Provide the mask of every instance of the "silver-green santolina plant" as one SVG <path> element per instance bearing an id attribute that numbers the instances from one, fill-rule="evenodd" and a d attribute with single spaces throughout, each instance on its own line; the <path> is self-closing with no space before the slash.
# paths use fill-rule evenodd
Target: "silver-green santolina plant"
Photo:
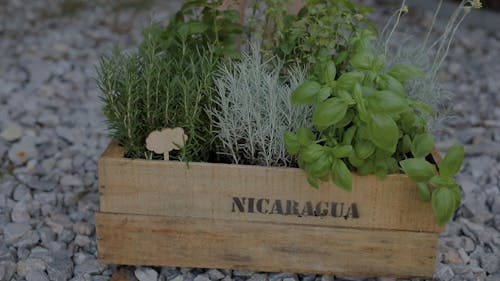
<path id="1" fill-rule="evenodd" d="M 442 121 L 449 117 L 449 113 L 448 106 L 453 94 L 442 87 L 442 83 L 438 79 L 438 73 L 442 68 L 451 46 L 456 33 L 460 26 L 472 9 L 478 9 L 482 7 L 481 0 L 463 0 L 458 6 L 447 22 L 443 32 L 436 32 L 435 26 L 443 4 L 443 0 L 440 0 L 434 13 L 431 25 L 423 41 L 414 40 L 411 36 L 404 34 L 397 38 L 397 44 L 392 44 L 397 48 L 394 50 L 389 50 L 402 16 L 409 11 L 405 1 L 402 1 L 401 8 L 397 10 L 389 20 L 381 32 L 378 47 L 378 53 L 384 54 L 388 61 L 388 67 L 399 64 L 409 64 L 417 66 L 423 70 L 424 75 L 408 83 L 407 88 L 409 97 L 414 98 L 428 105 L 434 111 L 421 112 L 427 119 L 431 130 L 439 129 L 442 125 Z"/>
<path id="2" fill-rule="evenodd" d="M 248 52 L 243 52 L 241 60 L 231 62 L 221 67 L 215 82 L 216 87 L 215 102 L 217 106 L 217 110 L 212 111 L 216 135 L 222 144 L 222 148 L 220 152 L 230 158 L 233 163 L 269 166 L 288 166 L 293 165 L 295 159 L 286 152 L 283 132 L 307 126 L 307 119 L 311 114 L 311 109 L 307 107 L 298 107 L 290 102 L 290 96 L 293 90 L 304 81 L 306 74 L 304 70 L 298 67 L 293 68 L 287 73 L 285 82 L 280 77 L 282 63 L 275 58 L 266 60 L 262 56 L 260 47 L 253 45 Z"/>

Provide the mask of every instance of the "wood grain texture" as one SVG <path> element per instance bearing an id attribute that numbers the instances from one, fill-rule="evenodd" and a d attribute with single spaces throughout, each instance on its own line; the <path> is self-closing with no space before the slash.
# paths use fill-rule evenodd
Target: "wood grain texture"
<path id="1" fill-rule="evenodd" d="M 112 143 L 99 161 L 100 203 L 100 212 L 130 214 L 187 217 L 211 219 L 228 219 L 236 221 L 254 221 L 311 225 L 350 227 L 374 229 L 405 230 L 436 233 L 442 230 L 436 223 L 430 203 L 419 200 L 416 185 L 405 175 L 389 175 L 383 182 L 374 176 L 363 176 L 353 175 L 353 192 L 342 191 L 331 182 L 322 184 L 318 190 L 310 187 L 302 170 L 291 168 L 274 168 L 204 163 L 190 163 L 188 168 L 187 163 L 143 160 L 133 160 L 122 158 L 123 152 L 116 143 Z M 305 216 L 269 214 L 272 204 L 276 199 L 300 202 L 300 212 L 307 201 L 315 205 L 319 202 L 324 202 L 322 206 L 326 208 L 325 202 L 330 203 L 345 204 L 345 211 L 353 202 L 358 206 L 359 219 L 328 216 Z M 243 198 L 270 199 L 269 204 L 264 201 L 267 214 L 242 212 L 233 212 L 233 197 Z"/>
<path id="2" fill-rule="evenodd" d="M 264 271 L 347 275 L 348 276 L 409 277 L 430 277 L 433 275 L 438 235 L 434 233 L 424 233 L 404 231 L 373 230 L 278 223 L 255 222 L 200 218 L 147 216 L 101 213 L 96 213 L 96 220 L 100 263 L 112 264 L 197 267 L 208 268 L 231 268 Z"/>

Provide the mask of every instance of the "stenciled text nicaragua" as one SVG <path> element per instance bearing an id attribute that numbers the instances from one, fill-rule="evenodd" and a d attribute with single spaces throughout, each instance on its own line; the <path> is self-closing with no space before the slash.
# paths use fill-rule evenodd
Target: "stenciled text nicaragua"
<path id="1" fill-rule="evenodd" d="M 253 213 L 274 215 L 297 216 L 305 217 L 310 216 L 315 216 L 324 217 L 329 216 L 337 218 L 351 219 L 355 219 L 359 218 L 359 213 L 357 203 L 331 202 L 322 202 L 324 201 L 314 202 L 309 201 L 301 202 L 293 200 L 272 199 L 264 198 L 233 197 L 232 202 L 232 213 Z"/>

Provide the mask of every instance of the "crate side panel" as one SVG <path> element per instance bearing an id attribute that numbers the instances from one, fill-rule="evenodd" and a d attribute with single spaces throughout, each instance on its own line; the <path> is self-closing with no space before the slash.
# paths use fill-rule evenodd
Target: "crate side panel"
<path id="1" fill-rule="evenodd" d="M 418 277 L 431 277 L 434 270 L 438 234 L 401 231 L 365 230 L 345 228 L 238 221 L 127 215 L 98 213 L 96 218 L 100 263 L 111 264 L 195 267 L 206 268 L 232 268 L 262 271 L 328 274 L 337 274 L 351 276 Z"/>
<path id="2" fill-rule="evenodd" d="M 116 157 L 104 156 L 99 163 L 100 199 L 100 210 L 103 212 L 148 215 L 173 216 L 271 222 L 283 222 L 316 225 L 439 232 L 430 203 L 419 200 L 415 184 L 405 176 L 391 175 L 382 181 L 373 176 L 353 176 L 353 192 L 343 191 L 330 182 L 322 184 L 319 189 L 310 188 L 301 169 L 279 168 L 199 163 L 190 163 L 188 168 L 185 163 L 162 161 L 130 160 Z"/>

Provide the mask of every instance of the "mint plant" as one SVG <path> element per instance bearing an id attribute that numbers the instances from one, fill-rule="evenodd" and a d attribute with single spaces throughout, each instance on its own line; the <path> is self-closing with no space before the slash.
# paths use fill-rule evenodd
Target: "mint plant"
<path id="1" fill-rule="evenodd" d="M 411 65 L 399 64 L 385 70 L 385 56 L 373 54 L 372 33 L 366 30 L 356 35 L 353 41 L 353 48 L 350 62 L 350 70 L 338 76 L 334 61 L 329 61 L 320 65 L 314 79 L 303 83 L 292 93 L 291 100 L 297 104 L 315 106 L 311 121 L 315 131 L 303 127 L 294 132 L 285 132 L 285 140 L 288 151 L 292 154 L 298 156 L 298 165 L 306 171 L 307 179 L 312 186 L 318 188 L 320 181 L 327 181 L 330 177 L 337 186 L 345 190 L 352 190 L 352 171 L 362 175 L 375 174 L 382 179 L 388 174 L 403 170 L 410 178 L 418 183 L 420 194 L 423 199 L 431 198 L 438 222 L 442 224 L 448 220 L 458 205 L 459 199 L 453 175 L 459 171 L 463 157 L 458 144 L 453 148 L 440 166 L 439 172 L 424 158 L 430 155 L 434 146 L 433 136 L 429 135 L 424 114 L 433 114 L 433 110 L 419 101 L 408 97 L 405 88 L 407 82 L 424 74 L 420 69 Z"/>

